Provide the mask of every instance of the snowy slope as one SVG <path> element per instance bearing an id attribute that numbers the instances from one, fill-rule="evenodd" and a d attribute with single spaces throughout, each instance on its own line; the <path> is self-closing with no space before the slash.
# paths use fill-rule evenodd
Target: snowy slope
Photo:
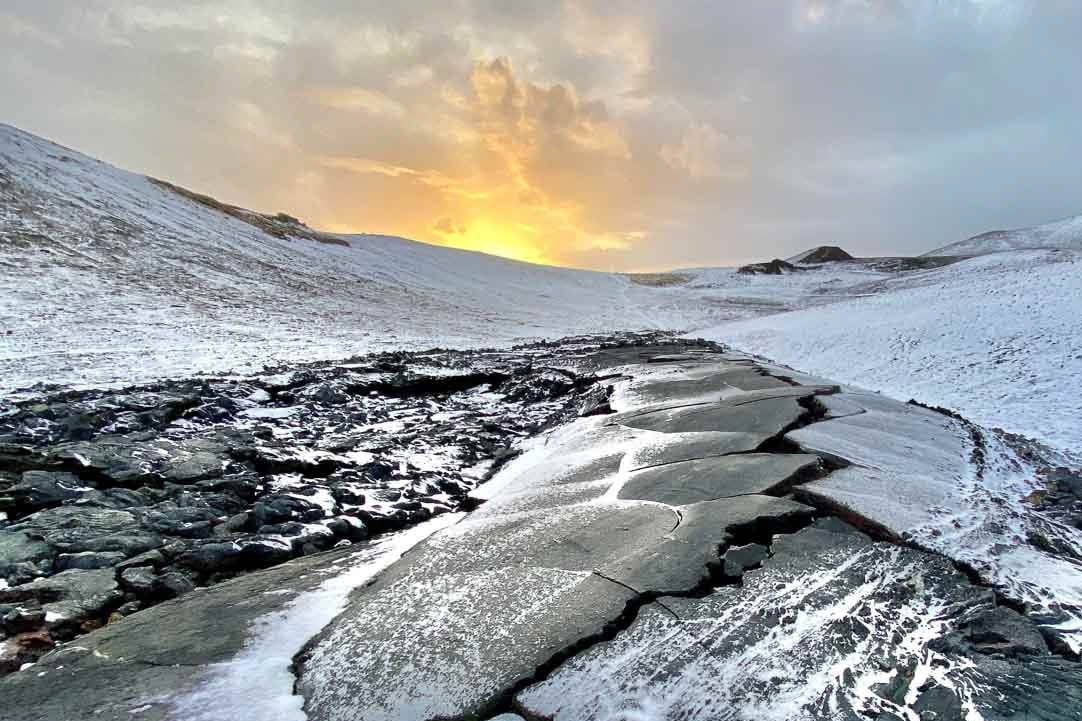
<path id="1" fill-rule="evenodd" d="M 0 392 L 40 382 L 85 385 L 129 383 L 199 372 L 253 369 L 273 361 L 327 358 L 398 347 L 476 346 L 618 328 L 692 327 L 710 312 L 704 303 L 685 303 L 686 293 L 634 284 L 625 276 L 538 266 L 386 236 L 351 236 L 343 246 L 304 238 L 281 238 L 147 180 L 7 126 L 0 125 Z"/>
<path id="2" fill-rule="evenodd" d="M 1074 379 L 1082 375 L 1082 342 L 1076 318 L 1082 317 L 1082 217 L 1002 235 L 998 241 L 964 241 L 931 254 L 987 253 L 1014 244 L 1074 245 L 1075 250 L 998 252 L 948 266 L 860 261 L 831 262 L 787 276 L 746 276 L 726 267 L 679 270 L 686 283 L 658 286 L 643 278 L 532 265 L 385 236 L 349 236 L 342 245 L 305 238 L 282 238 L 146 179 L 0 124 L 0 394 L 40 382 L 89 386 L 135 383 L 205 372 L 247 372 L 275 362 L 335 358 L 385 349 L 488 346 L 577 333 L 660 328 L 704 335 L 800 368 L 894 395 L 949 406 L 983 423 L 1025 434 L 1077 452 L 1082 448 L 1082 393 Z"/>
<path id="3" fill-rule="evenodd" d="M 926 256 L 947 255 L 980 255 L 1013 250 L 1042 248 L 1047 249 L 1065 249 L 1082 250 L 1082 214 L 1033 227 L 1010 230 L 1000 230 L 983 233 L 929 252 Z"/>
<path id="4" fill-rule="evenodd" d="M 883 282 L 876 293 L 827 305 L 715 326 L 699 334 L 813 373 L 874 389 L 903 400 L 910 398 L 955 409 L 979 423 L 1026 435 L 1080 456 L 1082 450 L 1082 387 L 1077 382 L 1082 370 L 1082 252 L 1035 250 L 986 255 L 937 270 L 896 277 Z"/>

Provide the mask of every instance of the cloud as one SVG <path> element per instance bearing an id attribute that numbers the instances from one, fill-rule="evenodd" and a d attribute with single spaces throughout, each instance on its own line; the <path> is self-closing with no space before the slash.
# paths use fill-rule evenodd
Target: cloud
<path id="1" fill-rule="evenodd" d="M 984 229 L 1029 224 L 1082 211 L 1082 141 L 1075 127 L 1082 112 L 1082 65 L 1082 5 L 1062 0 L 784 0 L 762 4 L 688 0 L 678 6 L 641 0 L 570 0 L 555 4 L 468 0 L 439 3 L 231 0 L 53 3 L 8 0 L 0 17 L 0 96 L 6 100 L 3 119 L 108 160 L 260 209 L 286 210 L 322 227 L 391 233 L 538 260 L 602 268 L 643 269 L 739 262 L 829 242 L 859 253 L 919 252 Z"/>
<path id="2" fill-rule="evenodd" d="M 450 217 L 444 216 L 436 220 L 433 224 L 433 230 L 443 236 L 465 235 L 468 229 L 465 225 L 458 224 Z"/>
<path id="3" fill-rule="evenodd" d="M 360 87 L 312 87 L 305 92 L 306 97 L 323 107 L 349 111 L 362 111 L 370 114 L 386 116 L 391 118 L 400 119 L 406 117 L 407 112 L 404 106 L 382 93 Z"/>
<path id="4" fill-rule="evenodd" d="M 725 134 L 718 131 L 708 123 L 693 123 L 685 132 L 678 144 L 663 144 L 660 150 L 661 157 L 669 166 L 683 171 L 695 179 L 716 179 L 725 178 L 738 179 L 746 176 L 747 171 L 736 157 L 737 143 Z M 724 158 L 723 154 L 729 155 L 728 159 Z"/>

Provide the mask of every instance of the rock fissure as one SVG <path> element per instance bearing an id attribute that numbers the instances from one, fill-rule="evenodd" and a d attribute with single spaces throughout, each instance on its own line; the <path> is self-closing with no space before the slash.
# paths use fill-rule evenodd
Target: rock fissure
<path id="1" fill-rule="evenodd" d="M 975 572 L 875 518 L 823 491 L 865 471 L 868 430 L 831 444 L 831 434 L 849 428 L 838 419 L 876 420 L 859 405 L 880 409 L 888 400 L 782 379 L 760 366 L 728 360 L 719 347 L 614 347 L 584 357 L 595 375 L 528 363 L 539 384 L 523 389 L 517 371 L 495 384 L 471 385 L 446 397 L 410 396 L 410 375 L 388 367 L 403 383 L 401 396 L 336 395 L 346 384 L 337 376 L 316 391 L 309 382 L 276 391 L 273 415 L 291 413 L 311 396 L 346 405 L 381 398 L 406 411 L 363 420 L 370 426 L 409 416 L 413 402 L 464 402 L 493 393 L 551 403 L 550 412 L 530 425 L 484 421 L 476 432 L 507 425 L 506 443 L 568 418 L 611 412 L 612 385 L 603 387 L 598 367 L 645 367 L 641 374 L 628 370 L 638 410 L 556 431 L 521 452 L 492 453 L 475 480 L 501 474 L 491 493 L 462 502 L 477 513 L 411 550 L 370 584 L 358 585 L 346 610 L 312 638 L 294 659 L 295 691 L 312 721 L 349 717 L 480 720 L 508 712 L 532 719 L 599 718 L 566 705 L 634 688 L 640 653 L 648 684 L 678 690 L 667 696 L 695 717 L 706 717 L 733 695 L 762 692 L 764 707 L 805 670 L 800 664 L 838 663 L 871 642 L 882 674 L 906 658 L 902 641 L 928 624 L 953 623 L 951 634 L 930 642 L 943 658 L 968 658 L 1000 685 L 1030 653 L 1038 656 L 1016 685 L 1021 689 L 1044 671 L 1049 647 L 1055 656 L 1049 672 L 1055 683 L 1071 678 L 1071 657 L 989 586 Z M 861 682 L 850 672 L 831 680 L 832 700 L 822 697 L 811 716 L 843 708 L 870 719 L 882 712 L 934 710 L 938 718 L 979 693 L 949 676 L 969 668 L 947 664 L 914 673 L 922 682 L 899 700 L 861 700 L 841 692 Z M 461 407 L 418 413 L 428 425 L 454 424 Z M 310 477 L 317 455 L 294 474 L 320 486 L 330 485 L 340 471 Z M 161 570 L 152 561 L 117 576 L 128 584 Z M 693 680 L 713 697 L 706 704 L 678 691 Z M 1006 690 L 1000 704 L 1028 703 L 1034 692 Z M 371 444 L 352 442 L 331 452 L 384 453 Z M 784 654 L 788 674 L 777 680 L 768 660 Z M 393 480 L 396 465 L 389 463 L 369 469 Z M 681 680 L 681 667 L 707 669 Z M 714 392 L 719 401 L 686 403 Z M 940 608 L 926 588 L 944 594 Z M 808 640 L 790 648 L 792 634 Z M 353 495 L 371 492 L 352 485 Z"/>

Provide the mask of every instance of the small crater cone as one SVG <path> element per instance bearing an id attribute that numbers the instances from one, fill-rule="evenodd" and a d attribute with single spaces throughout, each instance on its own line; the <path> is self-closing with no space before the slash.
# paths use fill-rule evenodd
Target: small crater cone
<path id="1" fill-rule="evenodd" d="M 790 261 L 805 264 L 810 264 L 851 260 L 855 259 L 848 252 L 837 246 L 819 246 L 788 260 Z"/>

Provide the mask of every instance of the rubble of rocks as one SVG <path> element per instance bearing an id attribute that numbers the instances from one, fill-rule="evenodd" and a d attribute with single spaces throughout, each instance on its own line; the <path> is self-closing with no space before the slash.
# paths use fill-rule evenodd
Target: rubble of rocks
<path id="1" fill-rule="evenodd" d="M 547 344 L 506 351 L 399 353 L 273 371 L 256 377 L 188 380 L 120 390 L 37 392 L 0 408 L 0 672 L 14 671 L 54 646 L 115 619 L 227 578 L 413 524 L 457 508 L 469 492 L 509 455 L 512 443 L 560 419 L 594 412 L 605 404 L 606 387 L 553 364 L 568 348 Z"/>

